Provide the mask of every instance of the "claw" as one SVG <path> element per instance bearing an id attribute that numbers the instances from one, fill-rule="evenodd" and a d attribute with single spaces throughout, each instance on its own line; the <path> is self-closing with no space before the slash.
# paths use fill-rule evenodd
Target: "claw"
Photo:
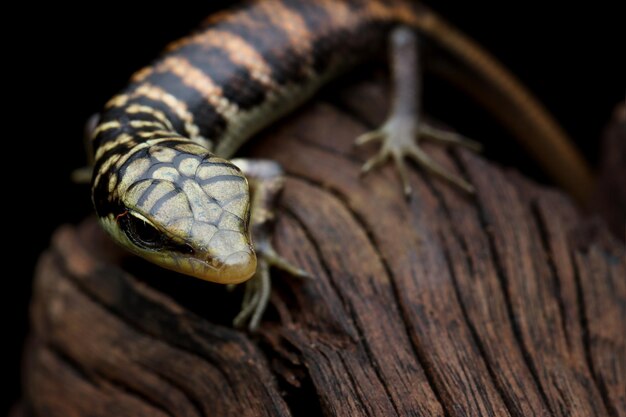
<path id="1" fill-rule="evenodd" d="M 433 160 L 417 146 L 411 148 L 409 154 L 413 159 L 430 172 L 442 178 L 459 187 L 468 193 L 473 194 L 475 190 L 473 186 L 461 178 L 451 174 Z"/>
<path id="2" fill-rule="evenodd" d="M 253 160 L 236 159 L 232 160 L 246 175 L 252 195 L 250 214 L 250 225 L 251 239 L 254 244 L 257 257 L 257 269 L 255 274 L 245 285 L 245 290 L 240 311 L 233 321 L 234 326 L 240 328 L 246 326 L 252 333 L 257 329 L 268 304 L 271 290 L 271 283 L 270 268 L 275 267 L 299 278 L 312 278 L 307 272 L 293 265 L 274 250 L 271 241 L 274 219 L 273 209 L 276 199 L 283 187 L 284 181 L 283 172 L 279 165 L 272 161 L 266 160 Z"/>
<path id="3" fill-rule="evenodd" d="M 261 260 L 256 274 L 246 285 L 246 290 L 244 294 L 244 300 L 242 303 L 242 308 L 240 312 L 233 321 L 234 327 L 243 327 L 248 319 L 248 327 L 249 331 L 254 332 L 258 327 L 263 314 L 267 306 L 269 300 L 271 289 L 271 283 L 269 269 L 269 265 L 263 260 Z"/>
<path id="4" fill-rule="evenodd" d="M 233 320 L 233 326 L 237 328 L 243 328 L 249 317 L 253 315 L 257 309 L 261 308 L 260 299 L 260 293 L 258 289 L 259 280 L 256 275 L 252 279 L 245 284 L 245 290 L 242 302 L 242 306 L 240 311 L 237 316 Z M 251 327 L 251 322 L 248 326 Z M 255 330 L 256 328 L 250 330 Z"/>
<path id="5" fill-rule="evenodd" d="M 476 152 L 482 152 L 482 144 L 478 142 L 468 139 L 457 133 L 438 129 L 426 124 L 422 124 L 420 128 L 420 132 L 424 137 L 436 142 L 449 145 L 461 146 Z"/>
<path id="6" fill-rule="evenodd" d="M 409 157 L 430 172 L 448 181 L 469 193 L 474 193 L 474 188 L 467 181 L 449 173 L 428 156 L 420 147 L 417 142 L 419 136 L 424 136 L 434 141 L 447 145 L 462 146 L 478 152 L 481 148 L 480 144 L 453 132 L 444 131 L 424 124 L 417 125 L 417 120 L 410 118 L 392 117 L 379 129 L 359 136 L 355 142 L 357 146 L 380 139 L 383 143 L 379 152 L 363 164 L 361 171 L 362 175 L 381 165 L 392 156 L 402 183 L 404 193 L 407 198 L 413 193 L 405 161 L 405 157 Z"/>
<path id="7" fill-rule="evenodd" d="M 361 175 L 367 174 L 368 172 L 384 163 L 388 157 L 387 151 L 383 148 L 378 154 L 371 158 L 362 166 L 361 171 Z"/>
<path id="8" fill-rule="evenodd" d="M 361 135 L 356 138 L 354 143 L 356 146 L 360 146 L 373 141 L 382 140 L 384 139 L 385 135 L 381 130 L 376 130 L 368 132 L 367 132 Z"/>
<path id="9" fill-rule="evenodd" d="M 276 253 L 273 248 L 268 248 L 262 255 L 265 260 L 269 265 L 277 268 L 285 272 L 294 277 L 308 279 L 313 277 L 309 273 L 291 263 L 283 257 Z"/>
<path id="10" fill-rule="evenodd" d="M 273 208 L 284 183 L 283 171 L 277 163 L 267 160 L 250 160 L 236 159 L 232 161 L 246 174 L 252 195 L 252 202 L 250 212 L 250 225 L 251 239 L 254 244 L 257 257 L 257 269 L 255 274 L 245 285 L 245 290 L 240 311 L 233 321 L 234 326 L 239 328 L 247 326 L 252 333 L 257 329 L 268 304 L 271 291 L 271 283 L 270 268 L 275 267 L 284 271 L 293 276 L 300 278 L 311 278 L 307 272 L 293 265 L 277 253 L 272 246 L 271 240 L 273 229 L 274 217 Z"/>
<path id="11" fill-rule="evenodd" d="M 408 173 L 404 159 L 404 155 L 401 153 L 393 153 L 394 160 L 403 185 L 403 189 L 405 197 L 409 198 L 412 192 L 412 188 L 410 184 Z"/>
<path id="12" fill-rule="evenodd" d="M 257 256 L 258 258 L 257 271 L 253 278 L 246 283 L 245 290 L 240 311 L 233 321 L 233 327 L 242 328 L 247 324 L 248 330 L 252 332 L 256 331 L 268 304 L 271 290 L 271 284 L 270 267 L 275 267 L 297 278 L 312 278 L 310 274 L 303 270 L 295 266 L 277 253 L 270 244 L 266 242 L 262 242 L 257 247 Z"/>
<path id="13" fill-rule="evenodd" d="M 354 144 L 359 145 L 379 140 L 383 143 L 380 152 L 364 164 L 361 171 L 363 174 L 380 165 L 392 156 L 403 186 L 404 196 L 409 197 L 412 191 L 408 171 L 405 165 L 405 158 L 409 157 L 423 167 L 470 193 L 474 190 L 468 182 L 447 172 L 423 152 L 418 143 L 419 135 L 445 145 L 460 146 L 477 151 L 481 150 L 481 145 L 453 132 L 444 131 L 427 125 L 420 121 L 420 106 L 419 99 L 421 92 L 420 61 L 418 51 L 419 45 L 416 34 L 409 28 L 400 26 L 391 33 L 390 40 L 391 64 L 393 87 L 393 97 L 389 115 L 385 123 L 379 129 L 360 135 Z"/>

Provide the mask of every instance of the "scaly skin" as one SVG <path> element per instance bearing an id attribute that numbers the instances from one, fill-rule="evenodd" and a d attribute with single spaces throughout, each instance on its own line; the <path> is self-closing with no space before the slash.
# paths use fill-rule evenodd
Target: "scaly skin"
<path id="1" fill-rule="evenodd" d="M 95 160 L 92 194 L 96 210 L 104 227 L 116 241 L 131 251 L 158 265 L 206 280 L 228 284 L 246 281 L 256 272 L 257 260 L 249 235 L 250 201 L 247 180 L 240 170 L 228 160 L 246 140 L 259 130 L 298 106 L 330 79 L 371 57 L 373 51 L 384 46 L 389 31 L 399 24 L 410 26 L 439 42 L 474 71 L 493 77 L 498 91 L 511 99 L 522 119 L 549 126 L 536 140 L 565 150 L 561 163 L 584 170 L 581 160 L 551 119 L 527 97 L 526 91 L 494 60 L 423 7 L 404 0 L 266 0 L 247 3 L 240 7 L 211 16 L 196 33 L 171 44 L 160 58 L 134 75 L 129 85 L 107 103 L 92 137 Z"/>

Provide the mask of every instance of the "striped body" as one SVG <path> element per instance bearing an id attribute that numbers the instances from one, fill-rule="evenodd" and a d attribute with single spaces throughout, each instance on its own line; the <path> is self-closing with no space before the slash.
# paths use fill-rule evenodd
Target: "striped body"
<path id="1" fill-rule="evenodd" d="M 246 179 L 237 168 L 226 160 L 253 134 L 300 104 L 335 75 L 362 61 L 382 46 L 390 29 L 398 23 L 415 24 L 417 14 L 408 2 L 397 0 L 261 0 L 210 17 L 196 33 L 171 44 L 158 60 L 135 74 L 127 88 L 109 101 L 94 132 L 95 168 L 93 183 L 93 200 L 103 225 L 117 241 L 136 253 L 160 265 L 208 280 L 228 283 L 244 281 L 253 274 L 256 263 L 248 234 L 249 198 Z"/>
<path id="2" fill-rule="evenodd" d="M 390 28 L 400 22 L 410 23 L 414 18 L 413 11 L 402 1 L 366 0 L 357 1 L 335 0 L 267 0 L 254 2 L 238 9 L 217 14 L 207 20 L 199 31 L 170 45 L 162 57 L 134 75 L 128 87 L 108 103 L 101 120 L 101 127 L 112 121 L 122 122 L 127 128 L 130 121 L 139 120 L 157 124 L 133 127 L 132 132 L 162 130 L 196 141 L 223 157 L 231 157 L 240 145 L 254 133 L 299 104 L 333 76 L 369 56 L 382 45 Z M 97 149 L 116 139 L 118 131 L 100 129 L 94 140 Z M 150 107 L 150 112 L 128 111 L 132 105 Z"/>

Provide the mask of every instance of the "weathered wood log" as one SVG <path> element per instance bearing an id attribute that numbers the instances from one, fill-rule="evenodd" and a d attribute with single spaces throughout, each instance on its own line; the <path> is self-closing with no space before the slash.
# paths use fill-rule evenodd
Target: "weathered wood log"
<path id="1" fill-rule="evenodd" d="M 590 205 L 591 209 L 604 219 L 613 233 L 619 238 L 626 241 L 626 185 L 626 130 L 626 101 L 617 105 L 612 118 L 603 135 L 600 160 L 601 160 L 596 189 Z"/>
<path id="2" fill-rule="evenodd" d="M 279 253 L 311 272 L 315 279 L 301 282 L 276 274 L 272 305 L 257 336 L 230 329 L 229 324 L 238 307 L 240 292 L 229 293 L 222 287 L 163 271 L 135 258 L 123 259 L 91 219 L 78 227 L 62 226 L 38 264 L 32 307 L 32 331 L 25 360 L 24 405 L 29 416 L 585 416 L 626 416 L 626 281 L 625 248 L 598 225 L 587 235 L 579 234 L 581 219 L 568 198 L 500 168 L 469 152 L 428 149 L 440 163 L 469 179 L 477 188 L 476 196 L 467 196 L 416 169 L 410 175 L 416 196 L 405 202 L 392 166 L 359 180 L 359 169 L 368 152 L 353 150 L 352 139 L 384 118 L 388 95 L 380 83 L 361 82 L 328 99 L 319 99 L 260 137 L 247 153 L 280 161 L 289 174 L 278 212 L 275 242 Z"/>

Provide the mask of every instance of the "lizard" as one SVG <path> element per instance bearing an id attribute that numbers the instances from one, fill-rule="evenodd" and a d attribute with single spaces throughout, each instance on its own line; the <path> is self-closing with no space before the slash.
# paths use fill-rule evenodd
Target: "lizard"
<path id="1" fill-rule="evenodd" d="M 468 192 L 473 192 L 472 184 L 445 171 L 420 148 L 419 139 L 425 138 L 447 145 L 458 145 L 478 150 L 478 144 L 452 132 L 435 128 L 421 121 L 418 36 L 426 37 L 457 58 L 461 65 L 486 80 L 518 116 L 516 122 L 537 127 L 527 138 L 541 155 L 551 155 L 550 166 L 571 167 L 575 174 L 565 176 L 556 168 L 564 183 L 589 184 L 589 175 L 582 158 L 562 130 L 531 94 L 492 56 L 421 3 L 402 0 L 251 0 L 209 16 L 195 32 L 170 44 L 159 58 L 133 75 L 128 85 L 105 104 L 91 133 L 90 146 L 93 151 L 92 199 L 101 224 L 119 245 L 157 265 L 205 280 L 230 285 L 246 282 L 241 311 L 233 323 L 256 330 L 267 305 L 271 288 L 270 267 L 277 267 L 297 276 L 309 276 L 306 272 L 283 259 L 273 248 L 270 235 L 275 217 L 272 207 L 283 186 L 284 174 L 275 162 L 233 158 L 237 150 L 254 134 L 301 105 L 330 80 L 358 66 L 389 44 L 394 91 L 393 104 L 383 127 L 358 137 L 356 143 L 382 142 L 380 152 L 363 164 L 363 173 L 393 159 L 406 195 L 411 195 L 405 159 L 409 159 Z"/>

